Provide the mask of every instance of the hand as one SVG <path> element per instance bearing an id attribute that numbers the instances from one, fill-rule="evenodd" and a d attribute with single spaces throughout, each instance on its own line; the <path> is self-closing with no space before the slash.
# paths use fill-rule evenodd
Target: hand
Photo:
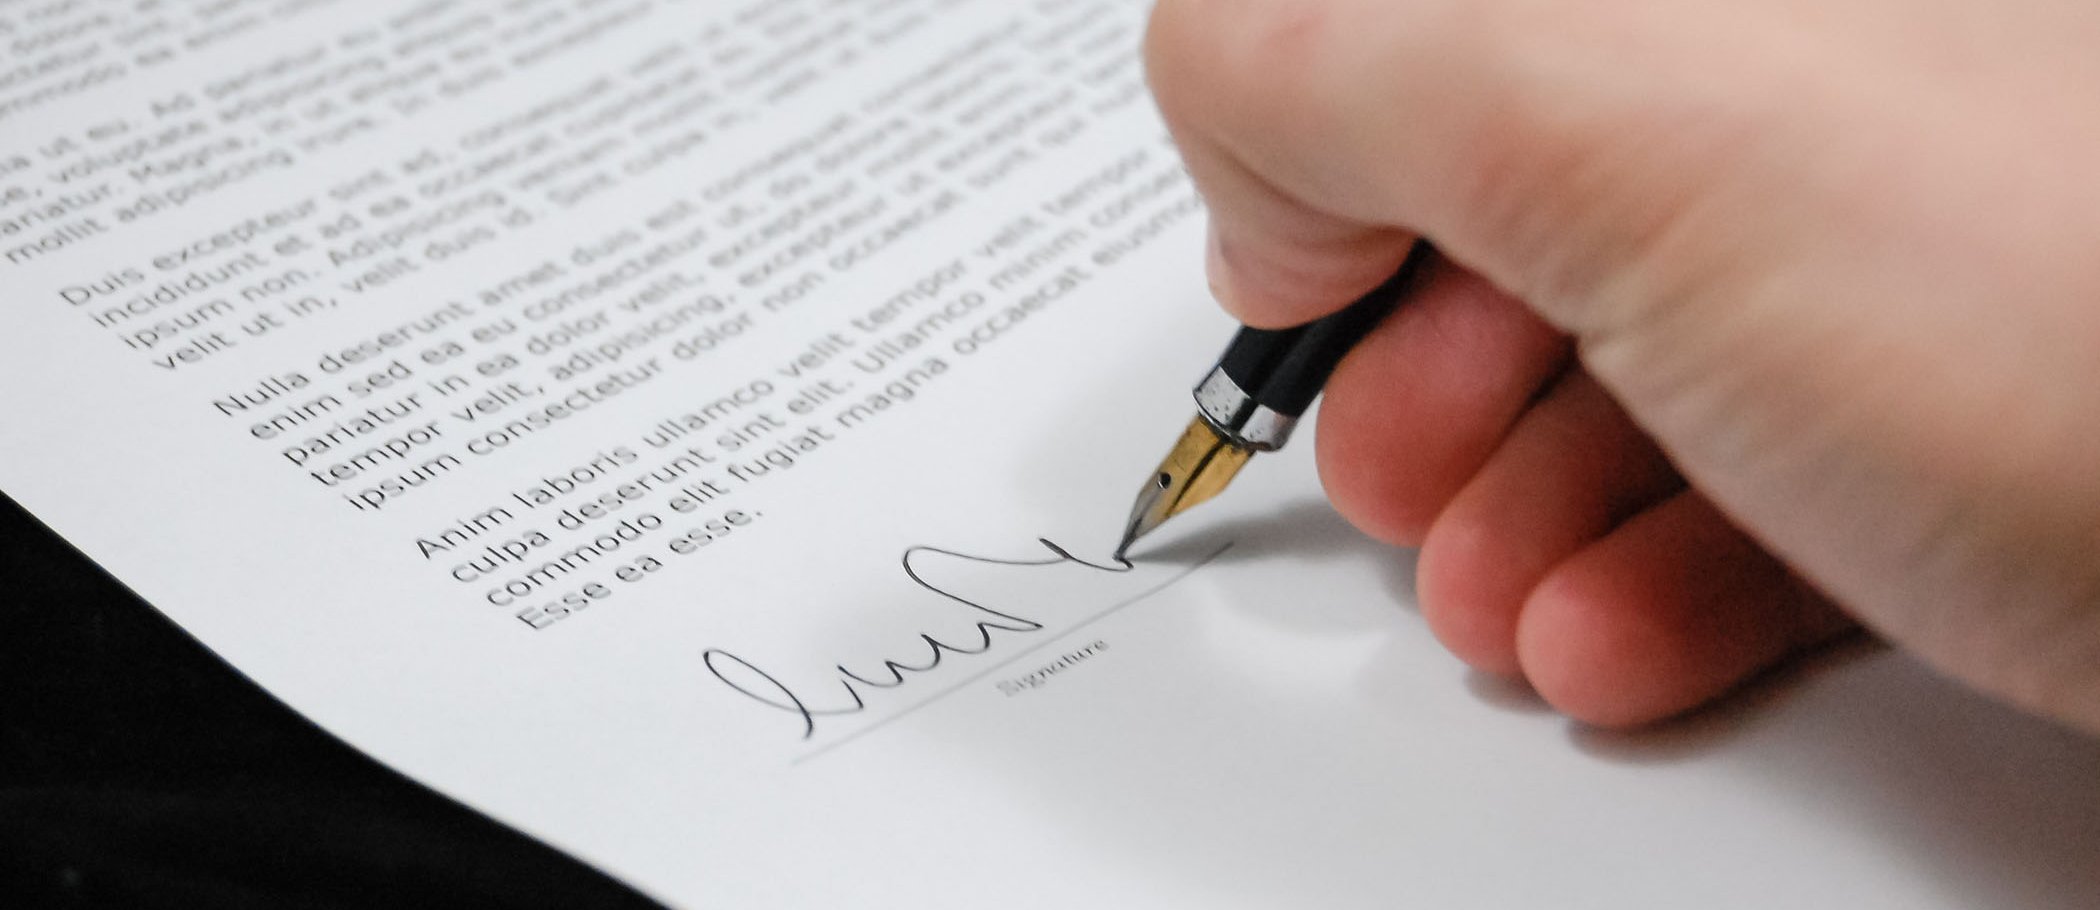
<path id="1" fill-rule="evenodd" d="M 1570 716 L 1610 727 L 1645 723 L 1700 705 L 1774 663 L 1860 623 L 1947 673 L 2027 709 L 2100 732 L 2100 53 L 2100 5 L 2074 0 L 1606 0 L 1161 0 L 1147 42 L 1156 97 L 1213 212 L 1212 283 L 1228 310 L 1257 327 L 1297 324 L 1338 308 L 1391 272 L 1418 235 L 1446 254 L 1419 295 L 1348 357 L 1329 386 L 1318 435 L 1321 474 L 1339 510 L 1378 538 L 1421 547 L 1420 597 L 1430 627 L 1461 658 L 1486 671 L 1521 675 Z"/>

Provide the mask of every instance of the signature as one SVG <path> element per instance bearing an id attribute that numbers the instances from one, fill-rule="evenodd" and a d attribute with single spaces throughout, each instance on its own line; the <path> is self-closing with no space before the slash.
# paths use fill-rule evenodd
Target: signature
<path id="1" fill-rule="evenodd" d="M 756 703 L 794 716 L 801 722 L 803 740 L 815 736 L 818 718 L 860 714 L 868 709 L 868 691 L 896 689 L 918 675 L 932 671 L 952 657 L 976 655 L 992 650 L 996 637 L 1028 634 L 1043 631 L 1044 622 L 992 608 L 944 589 L 922 577 L 913 565 L 914 555 L 932 553 L 982 564 L 1024 567 L 1043 567 L 1074 563 L 1098 571 L 1124 573 L 1135 568 L 1127 559 L 1103 565 L 1081 559 L 1048 540 L 1038 540 L 1055 558 L 1035 560 L 1010 560 L 981 557 L 933 547 L 917 546 L 907 549 L 901 559 L 905 574 L 916 585 L 972 612 L 978 618 L 960 640 L 948 641 L 924 632 L 917 637 L 924 646 L 923 653 L 880 661 L 880 669 L 866 674 L 835 664 L 837 690 L 824 686 L 825 697 L 800 695 L 773 674 L 725 649 L 708 649 L 702 657 L 707 668 L 722 684 Z"/>

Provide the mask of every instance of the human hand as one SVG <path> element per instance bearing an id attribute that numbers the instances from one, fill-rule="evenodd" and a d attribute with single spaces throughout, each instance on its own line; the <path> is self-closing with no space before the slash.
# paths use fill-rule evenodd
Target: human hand
<path id="1" fill-rule="evenodd" d="M 1160 0 L 1146 46 L 1156 96 L 1212 211 L 1211 282 L 1227 308 L 1252 326 L 1296 325 L 1338 308 L 1392 272 L 1416 235 L 1433 240 L 1447 257 L 1408 305 L 1350 354 L 1329 384 L 1317 434 L 1322 477 L 1339 510 L 1375 537 L 1421 547 L 1420 596 L 1429 626 L 1462 659 L 1488 672 L 1519 674 L 1568 715 L 1607 727 L 1647 723 L 1701 704 L 1778 661 L 1860 623 L 1954 677 L 2030 710 L 2100 733 L 2100 153 L 2100 5 L 2064 0 L 1964 3 L 1939 0 L 1625 0 L 1577 4 L 1514 0 Z"/>

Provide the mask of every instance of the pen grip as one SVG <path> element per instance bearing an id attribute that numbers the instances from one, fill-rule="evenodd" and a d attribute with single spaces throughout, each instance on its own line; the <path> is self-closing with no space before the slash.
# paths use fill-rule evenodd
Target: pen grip
<path id="1" fill-rule="evenodd" d="M 1276 330 L 1241 328 L 1228 346 L 1218 365 L 1230 379 L 1258 403 L 1288 417 L 1299 417 L 1313 403 L 1343 356 L 1395 309 L 1431 252 L 1428 243 L 1417 243 L 1395 275 L 1344 309 L 1302 326 Z"/>

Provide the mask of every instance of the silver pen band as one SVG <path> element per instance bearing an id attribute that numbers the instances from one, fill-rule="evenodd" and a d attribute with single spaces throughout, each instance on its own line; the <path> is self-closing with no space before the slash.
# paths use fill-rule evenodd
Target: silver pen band
<path id="1" fill-rule="evenodd" d="M 1272 451 L 1282 448 L 1297 423 L 1297 417 L 1283 414 L 1259 403 L 1226 374 L 1221 365 L 1213 370 L 1195 387 L 1194 396 L 1199 411 L 1208 422 L 1231 442 L 1256 451 Z"/>

